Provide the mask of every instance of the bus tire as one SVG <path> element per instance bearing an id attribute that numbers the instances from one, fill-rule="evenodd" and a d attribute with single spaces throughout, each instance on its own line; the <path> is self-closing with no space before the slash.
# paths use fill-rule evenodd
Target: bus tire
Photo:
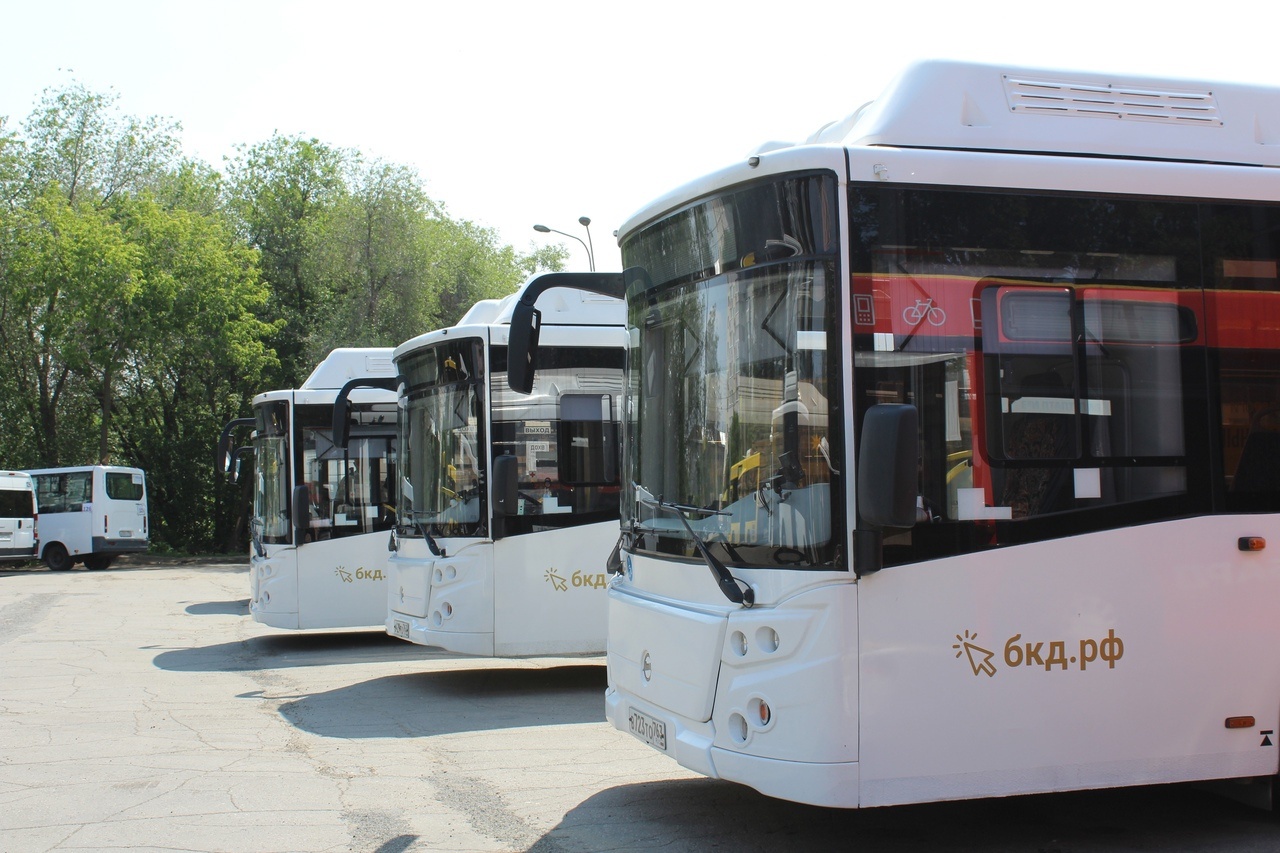
<path id="1" fill-rule="evenodd" d="M 95 554 L 91 554 L 85 557 L 84 562 L 86 568 L 92 570 L 103 570 L 108 568 L 112 562 L 112 557 L 107 555 Z"/>
<path id="2" fill-rule="evenodd" d="M 73 562 L 65 546 L 58 542 L 52 542 L 44 548 L 44 561 L 51 571 L 66 571 L 72 568 Z"/>

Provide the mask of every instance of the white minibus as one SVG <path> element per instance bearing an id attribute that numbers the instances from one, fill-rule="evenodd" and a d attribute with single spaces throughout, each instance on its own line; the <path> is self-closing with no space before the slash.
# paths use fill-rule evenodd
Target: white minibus
<path id="1" fill-rule="evenodd" d="M 37 501 L 41 514 L 40 556 L 53 571 L 65 570 L 80 562 L 90 569 L 106 569 L 119 554 L 146 551 L 149 546 L 148 512 L 144 472 L 139 468 L 109 465 L 84 466 L 27 470 L 35 482 Z"/>

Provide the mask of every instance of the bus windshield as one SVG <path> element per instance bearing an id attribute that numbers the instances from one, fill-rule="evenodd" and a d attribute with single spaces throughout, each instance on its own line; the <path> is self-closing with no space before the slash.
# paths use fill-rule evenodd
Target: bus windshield
<path id="1" fill-rule="evenodd" d="M 401 475 L 398 523 L 405 536 L 426 532 L 446 536 L 478 536 L 483 526 L 482 466 L 478 455 L 483 367 L 481 339 L 454 340 L 428 347 L 405 358 L 402 368 L 407 384 L 399 467 Z"/>
<path id="2" fill-rule="evenodd" d="M 288 508 L 289 492 L 288 402 L 278 401 L 258 406 L 255 411 L 256 429 L 254 444 L 256 460 L 253 494 L 253 535 L 268 543 L 287 543 L 290 537 Z"/>
<path id="3" fill-rule="evenodd" d="M 728 564 L 740 566 L 831 567 L 841 561 L 835 502 L 840 501 L 833 447 L 841 444 L 827 405 L 839 376 L 827 353 L 835 348 L 828 335 L 835 327 L 835 186 L 830 176 L 814 175 L 750 187 L 679 213 L 623 246 L 624 266 L 628 267 L 632 365 L 624 478 L 623 526 L 633 531 L 636 550 L 692 556 L 698 538 Z"/>

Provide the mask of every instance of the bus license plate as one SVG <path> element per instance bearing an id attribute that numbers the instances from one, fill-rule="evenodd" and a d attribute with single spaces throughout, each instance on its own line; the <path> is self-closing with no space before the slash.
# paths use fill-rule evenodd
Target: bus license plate
<path id="1" fill-rule="evenodd" d="M 629 712 L 628 718 L 630 731 L 643 742 L 662 751 L 666 751 L 667 744 L 665 723 L 633 708 Z"/>
<path id="2" fill-rule="evenodd" d="M 399 638 L 409 640 L 409 623 L 405 620 L 393 620 L 392 627 L 392 634 Z"/>

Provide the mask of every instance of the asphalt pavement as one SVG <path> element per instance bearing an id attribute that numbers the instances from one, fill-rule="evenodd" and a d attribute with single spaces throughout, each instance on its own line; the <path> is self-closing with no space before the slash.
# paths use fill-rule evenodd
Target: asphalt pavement
<path id="1" fill-rule="evenodd" d="M 1280 820 L 1190 786 L 1176 786 L 853 811 L 824 810 L 765 798 L 743 787 L 698 777 L 603 721 L 603 659 L 481 660 L 444 655 L 374 632 L 289 632 L 260 626 L 247 616 L 248 578 L 245 562 L 149 560 L 96 571 L 0 570 L 0 851 L 374 851 L 763 851 L 863 850 L 902 853 L 942 850 L 1007 851 L 1280 851 Z"/>

